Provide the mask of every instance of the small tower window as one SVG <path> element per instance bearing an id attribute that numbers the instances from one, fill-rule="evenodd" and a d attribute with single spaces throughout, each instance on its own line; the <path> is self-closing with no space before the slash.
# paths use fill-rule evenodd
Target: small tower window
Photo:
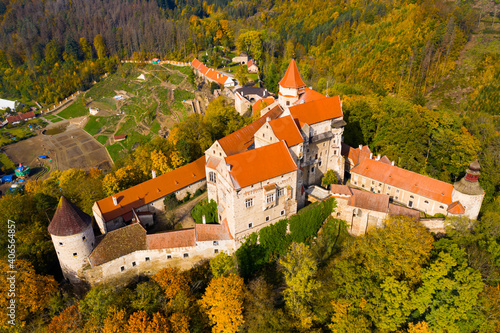
<path id="1" fill-rule="evenodd" d="M 125 266 L 121 266 L 120 269 L 122 273 L 125 269 Z"/>
<path id="2" fill-rule="evenodd" d="M 149 257 L 145 257 L 145 261 L 150 261 L 150 258 Z"/>
<path id="3" fill-rule="evenodd" d="M 248 226 L 248 228 L 252 228 L 253 227 L 253 223 L 249 223 Z"/>
<path id="4" fill-rule="evenodd" d="M 214 253 L 217 254 L 219 253 L 219 250 L 218 249 L 214 249 Z"/>
<path id="5" fill-rule="evenodd" d="M 63 243 L 61 242 L 58 243 L 60 244 L 58 245 L 63 246 Z"/>
<path id="6" fill-rule="evenodd" d="M 172 259 L 172 255 L 167 255 L 167 259 Z"/>
<path id="7" fill-rule="evenodd" d="M 76 257 L 77 257 L 77 253 L 73 253 L 73 256 Z"/>
<path id="8" fill-rule="evenodd" d="M 266 216 L 265 219 L 266 222 L 270 221 L 270 216 Z"/>
<path id="9" fill-rule="evenodd" d="M 82 238 L 82 241 L 85 241 L 86 239 L 86 237 L 84 235 Z"/>
<path id="10" fill-rule="evenodd" d="M 184 258 L 188 258 L 189 256 L 189 254 L 188 253 L 184 253 L 183 256 Z"/>
<path id="11" fill-rule="evenodd" d="M 135 267 L 136 266 L 136 262 L 134 262 L 136 261 L 132 262 L 132 267 Z"/>

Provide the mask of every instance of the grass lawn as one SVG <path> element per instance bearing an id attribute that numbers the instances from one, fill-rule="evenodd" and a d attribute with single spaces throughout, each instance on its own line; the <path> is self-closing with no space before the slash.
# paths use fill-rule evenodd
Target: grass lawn
<path id="1" fill-rule="evenodd" d="M 154 119 L 154 120 L 150 128 L 150 129 L 153 133 L 158 134 L 158 133 L 161 128 L 161 126 L 157 119 Z"/>
<path id="2" fill-rule="evenodd" d="M 69 106 L 57 114 L 61 117 L 67 119 L 83 116 L 87 115 L 89 111 L 88 110 L 81 102 L 81 98 L 79 98 L 75 101 Z"/>
<path id="3" fill-rule="evenodd" d="M 103 117 L 89 116 L 89 119 L 87 123 L 84 128 L 85 131 L 91 135 L 95 135 L 99 132 L 101 128 L 105 126 L 108 120 L 108 117 Z"/>
<path id="4" fill-rule="evenodd" d="M 174 97 L 176 101 L 181 101 L 190 99 L 194 99 L 194 93 L 190 92 L 186 90 L 179 89 L 175 89 L 174 92 Z"/>
<path id="5" fill-rule="evenodd" d="M 127 134 L 127 136 L 126 140 L 122 141 L 121 140 L 122 145 L 130 151 L 136 148 L 137 144 L 144 143 L 145 143 L 151 140 L 151 135 L 144 136 L 137 132 L 133 131 L 129 134 Z"/>
<path id="6" fill-rule="evenodd" d="M 169 79 L 168 79 L 172 84 L 177 85 L 181 83 L 184 79 L 185 77 L 177 73 L 173 73 L 175 74 L 170 75 Z"/>
<path id="7" fill-rule="evenodd" d="M 10 160 L 6 154 L 2 153 L 0 153 L 0 170 L 5 173 L 8 174 L 9 174 L 13 172 L 15 168 L 15 164 Z"/>
<path id="8" fill-rule="evenodd" d="M 43 117 L 47 119 L 47 120 L 51 120 L 51 121 L 58 118 L 60 118 L 55 115 L 50 114 Z"/>
<path id="9" fill-rule="evenodd" d="M 106 147 L 113 161 L 116 161 L 122 157 L 126 155 L 126 154 L 123 147 L 120 143 L 115 143 L 115 144 L 107 146 Z"/>
<path id="10" fill-rule="evenodd" d="M 119 129 L 116 133 L 117 135 L 121 134 L 132 135 L 130 134 L 134 133 L 134 129 L 137 125 L 133 117 L 127 117 L 127 118 L 124 124 L 123 122 L 121 126 Z"/>
<path id="11" fill-rule="evenodd" d="M 50 119 L 51 123 L 55 123 L 65 120 L 61 118 L 55 118 L 51 120 Z"/>
<path id="12" fill-rule="evenodd" d="M 100 135 L 97 137 L 97 141 L 103 145 L 105 145 L 108 139 L 108 137 L 104 135 Z"/>

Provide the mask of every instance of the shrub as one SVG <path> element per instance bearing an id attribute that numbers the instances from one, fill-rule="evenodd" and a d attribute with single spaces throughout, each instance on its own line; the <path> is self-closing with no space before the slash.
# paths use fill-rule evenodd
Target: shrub
<path id="1" fill-rule="evenodd" d="M 217 223 L 217 203 L 211 199 L 209 203 L 206 199 L 199 202 L 199 203 L 195 205 L 191 211 L 191 215 L 197 224 L 203 224 L 203 214 L 205 217 L 207 224 L 213 224 Z"/>

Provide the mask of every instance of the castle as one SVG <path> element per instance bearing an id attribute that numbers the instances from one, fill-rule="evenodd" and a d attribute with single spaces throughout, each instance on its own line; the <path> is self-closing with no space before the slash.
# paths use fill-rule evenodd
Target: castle
<path id="1" fill-rule="evenodd" d="M 355 159 L 356 151 L 343 143 L 344 122 L 340 96 L 328 97 L 306 87 L 293 59 L 279 85 L 278 99 L 264 105 L 259 119 L 219 140 L 215 141 L 200 159 L 161 176 L 156 176 L 154 170 L 152 179 L 97 202 L 93 205 L 93 215 L 102 235 L 94 237 L 89 217 L 62 197 L 49 229 L 65 277 L 75 284 L 84 279 L 91 283 L 104 282 L 111 278 L 125 274 L 154 273 L 160 266 L 173 265 L 186 268 L 203 258 L 211 258 L 221 251 L 232 253 L 246 236 L 281 219 L 290 217 L 305 205 L 307 188 L 319 183 L 327 170 L 333 170 L 341 183 L 346 175 L 351 174 L 351 186 L 393 196 L 391 200 L 432 214 L 429 207 L 445 214 L 463 215 L 476 219 L 484 194 L 477 181 L 479 166 L 473 163 L 464 179 L 453 186 L 442 182 L 434 189 L 436 180 L 420 175 L 418 184 L 414 185 L 416 174 L 409 175 L 392 165 L 386 157 L 373 159 L 371 154 L 363 160 L 361 150 Z M 179 200 L 201 188 L 207 188 L 208 199 L 217 202 L 219 225 L 198 224 L 194 228 L 151 234 L 145 228 L 154 223 L 154 215 L 164 210 L 163 199 L 173 193 Z M 445 191 L 446 200 L 441 200 L 440 191 Z M 424 190 L 425 184 L 430 185 L 430 192 Z M 414 214 L 397 208 L 400 213 Z M 394 191 L 404 191 L 397 197 Z M 407 202 L 412 195 L 419 196 Z M 426 199 L 433 201 L 426 206 Z"/>

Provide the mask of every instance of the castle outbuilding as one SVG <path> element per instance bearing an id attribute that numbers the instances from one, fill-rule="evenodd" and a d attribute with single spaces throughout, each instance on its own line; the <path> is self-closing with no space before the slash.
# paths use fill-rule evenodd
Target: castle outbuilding
<path id="1" fill-rule="evenodd" d="M 88 258 L 94 248 L 95 238 L 92 226 L 91 217 L 74 205 L 63 196 L 61 196 L 57 209 L 48 227 L 58 258 L 64 277 L 72 283 L 77 283 L 81 282 L 81 278 L 80 273 L 84 266 L 88 264 Z"/>

